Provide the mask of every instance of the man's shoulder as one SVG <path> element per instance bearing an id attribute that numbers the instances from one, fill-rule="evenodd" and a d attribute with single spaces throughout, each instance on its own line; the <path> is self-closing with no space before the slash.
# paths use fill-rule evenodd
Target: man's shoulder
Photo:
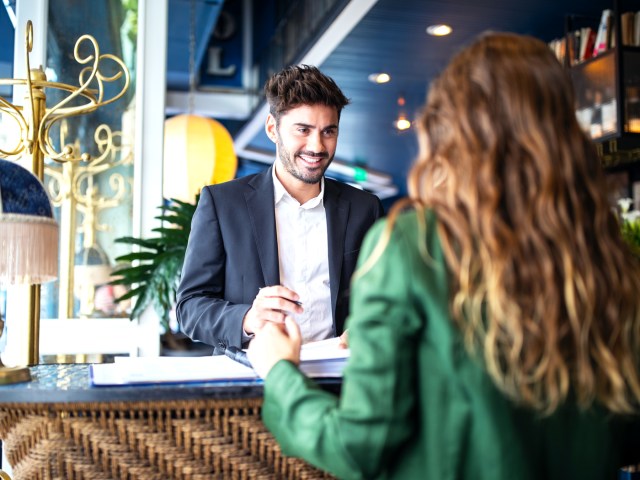
<path id="1" fill-rule="evenodd" d="M 345 198 L 351 199 L 355 199 L 359 201 L 364 201 L 368 200 L 376 203 L 379 201 L 377 196 L 369 192 L 368 192 L 344 182 L 329 178 L 325 177 L 326 185 L 330 185 L 330 188 L 334 188 L 339 191 L 341 195 Z"/>
<path id="2" fill-rule="evenodd" d="M 379 215 L 382 214 L 382 207 L 380 199 L 376 195 L 353 186 L 333 179 L 325 178 L 325 195 L 330 195 L 343 202 L 348 202 L 354 207 L 365 210 L 378 212 Z"/>
<path id="3" fill-rule="evenodd" d="M 266 171 L 261 173 L 252 174 L 237 178 L 226 182 L 205 187 L 207 189 L 214 195 L 220 193 L 229 194 L 234 193 L 239 193 L 244 191 L 248 188 L 251 188 L 266 175 Z"/>

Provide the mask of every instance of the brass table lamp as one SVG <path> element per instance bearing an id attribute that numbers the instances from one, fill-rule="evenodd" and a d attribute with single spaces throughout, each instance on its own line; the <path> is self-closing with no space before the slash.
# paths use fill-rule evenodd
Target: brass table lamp
<path id="1" fill-rule="evenodd" d="M 0 285 L 17 284 L 39 284 L 55 279 L 57 275 L 58 259 L 58 226 L 53 216 L 52 205 L 43 185 L 37 177 L 19 164 L 0 159 Z M 0 384 L 16 383 L 30 380 L 29 368 L 25 367 L 5 367 L 0 360 Z M 0 337 L 4 324 L 0 317 Z"/>

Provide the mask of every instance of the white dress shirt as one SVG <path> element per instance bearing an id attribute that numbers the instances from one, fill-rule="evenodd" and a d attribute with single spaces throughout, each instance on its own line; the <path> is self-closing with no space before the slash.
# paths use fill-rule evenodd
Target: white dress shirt
<path id="1" fill-rule="evenodd" d="M 292 314 L 300 328 L 304 343 L 321 340 L 335 336 L 332 317 L 329 273 L 327 223 L 323 201 L 324 191 L 324 179 L 321 179 L 321 189 L 319 194 L 302 205 L 289 194 L 276 176 L 274 167 L 273 172 L 275 213 L 280 275 L 280 284 L 298 293 L 304 310 L 303 314 Z"/>

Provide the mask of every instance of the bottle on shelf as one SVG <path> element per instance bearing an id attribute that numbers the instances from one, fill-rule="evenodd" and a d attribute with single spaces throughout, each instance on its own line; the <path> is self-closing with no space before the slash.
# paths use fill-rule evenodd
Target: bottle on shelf
<path id="1" fill-rule="evenodd" d="M 602 115 L 602 95 L 600 91 L 596 91 L 594 95 L 594 103 L 592 109 L 592 114 L 590 124 L 590 135 L 592 139 L 600 138 L 603 134 Z"/>
<path id="2" fill-rule="evenodd" d="M 590 134 L 592 118 L 593 116 L 593 94 L 591 89 L 585 89 L 584 94 L 584 98 L 579 99 L 576 111 L 576 116 L 579 124 L 581 128 L 585 133 Z"/>
<path id="3" fill-rule="evenodd" d="M 640 133 L 640 86 L 633 84 L 626 87 L 626 106 L 625 117 L 626 122 L 625 131 L 633 133 Z"/>
<path id="4" fill-rule="evenodd" d="M 607 87 L 603 96 L 602 101 L 601 114 L 602 134 L 605 135 L 617 132 L 617 101 L 612 87 Z"/>

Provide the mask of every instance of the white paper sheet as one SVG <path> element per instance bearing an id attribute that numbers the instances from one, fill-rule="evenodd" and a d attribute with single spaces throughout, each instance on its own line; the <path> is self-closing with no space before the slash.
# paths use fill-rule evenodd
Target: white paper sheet
<path id="1" fill-rule="evenodd" d="M 259 378 L 253 370 L 225 356 L 209 356 L 205 357 L 116 357 L 113 364 L 97 364 L 91 365 L 91 380 L 93 385 L 117 385 L 155 383 L 212 381 L 246 380 Z"/>
<path id="2" fill-rule="evenodd" d="M 115 357 L 114 363 L 104 364 L 94 364 L 90 365 L 91 384 L 96 386 L 165 383 L 254 380 L 259 378 L 253 370 L 223 355 L 200 357 Z M 300 370 L 311 378 L 341 378 L 344 366 L 349 355 L 349 350 L 338 348 L 338 338 L 302 345 Z"/>

